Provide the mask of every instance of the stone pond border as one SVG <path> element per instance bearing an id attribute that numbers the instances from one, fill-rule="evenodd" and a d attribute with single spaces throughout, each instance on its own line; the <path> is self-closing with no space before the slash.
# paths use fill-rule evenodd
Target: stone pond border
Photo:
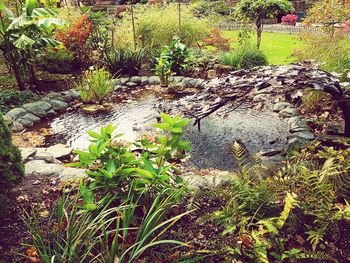
<path id="1" fill-rule="evenodd" d="M 20 132 L 31 127 L 48 117 L 56 115 L 59 112 L 63 111 L 69 107 L 69 104 L 80 97 L 78 90 L 73 89 L 61 92 L 52 92 L 48 94 L 40 100 L 33 102 L 24 104 L 11 110 L 4 115 L 5 120 L 13 132 Z M 140 86 L 155 85 L 160 85 L 160 80 L 158 76 L 134 76 L 132 77 L 127 77 L 116 79 L 112 79 L 112 84 L 115 90 Z M 176 83 L 189 88 L 201 86 L 204 80 L 180 76 L 171 76 L 169 79 L 170 83 Z"/>

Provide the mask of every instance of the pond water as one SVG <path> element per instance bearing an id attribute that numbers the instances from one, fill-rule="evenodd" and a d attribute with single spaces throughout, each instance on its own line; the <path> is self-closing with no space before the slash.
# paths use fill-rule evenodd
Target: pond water
<path id="1" fill-rule="evenodd" d="M 230 153 L 230 143 L 236 139 L 241 139 L 246 145 L 251 152 L 267 151 L 269 150 L 280 149 L 286 140 L 286 135 L 287 127 L 286 123 L 277 116 L 270 112 L 253 112 L 246 109 L 239 109 L 235 111 L 227 114 L 223 117 L 218 114 L 214 114 L 202 120 L 200 132 L 193 124 L 193 120 L 186 128 L 185 135 L 185 139 L 191 142 L 192 151 L 190 152 L 191 156 L 188 164 L 195 168 L 214 168 L 224 170 L 230 170 L 234 169 L 234 162 Z M 97 131 L 103 126 L 110 124 L 116 125 L 118 133 L 124 133 L 122 139 L 128 141 L 134 140 L 141 131 L 151 131 L 151 124 L 156 122 L 156 118 L 159 117 L 158 105 L 162 98 L 155 94 L 149 94 L 140 100 L 125 104 L 117 104 L 110 113 L 92 116 L 79 111 L 68 112 L 53 119 L 47 125 L 51 128 L 54 133 L 52 141 L 56 142 L 67 143 L 77 149 L 86 149 L 89 144 L 89 137 L 85 131 L 89 130 Z"/>

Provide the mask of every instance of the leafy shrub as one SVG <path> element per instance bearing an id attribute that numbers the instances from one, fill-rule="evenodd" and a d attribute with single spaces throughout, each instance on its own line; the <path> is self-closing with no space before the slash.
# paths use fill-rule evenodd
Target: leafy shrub
<path id="1" fill-rule="evenodd" d="M 1 215 L 4 215 L 7 207 L 8 203 L 7 195 L 9 194 L 10 190 L 24 175 L 24 168 L 20 152 L 18 148 L 12 144 L 11 132 L 4 120 L 2 115 L 0 112 L 0 134 L 1 138 L 0 143 L 0 208 L 2 212 Z"/>
<path id="2" fill-rule="evenodd" d="M 200 70 L 201 72 L 206 71 L 209 69 L 213 69 L 216 63 L 217 65 L 218 63 L 218 58 L 217 54 L 214 53 L 205 49 L 202 49 L 194 48 L 192 49 L 191 50 L 191 57 L 189 63 L 189 69 L 192 70 Z"/>
<path id="3" fill-rule="evenodd" d="M 185 70 L 188 68 L 189 61 L 191 56 L 190 51 L 186 46 L 185 44 L 181 43 L 179 38 L 175 37 L 168 46 L 164 46 L 162 50 L 161 55 L 160 57 L 164 60 L 165 59 L 169 62 L 170 62 L 171 67 L 171 71 L 175 73 L 180 74 Z"/>
<path id="4" fill-rule="evenodd" d="M 203 42 L 207 45 L 211 45 L 217 48 L 218 50 L 223 51 L 229 51 L 230 49 L 230 40 L 226 38 L 222 37 L 222 31 L 218 28 L 215 28 L 211 29 L 211 36 L 209 37 L 204 39 Z"/>
<path id="5" fill-rule="evenodd" d="M 39 99 L 38 95 L 30 91 L 23 91 L 9 90 L 5 90 L 0 92 L 0 112 L 4 113 L 8 111 L 17 105 L 20 105 Z"/>
<path id="6" fill-rule="evenodd" d="M 298 18 L 297 15 L 289 14 L 287 15 L 282 17 L 282 23 L 286 25 L 290 25 L 295 26 Z"/>
<path id="7" fill-rule="evenodd" d="M 161 129 L 164 133 L 154 137 L 147 136 L 143 136 L 137 141 L 133 143 L 128 143 L 118 140 L 121 134 L 113 135 L 115 128 L 111 125 L 101 128 L 100 133 L 89 131 L 88 133 L 93 138 L 88 152 L 77 151 L 80 162 L 76 165 L 85 167 L 90 169 L 87 173 L 91 179 L 90 188 L 94 190 L 98 190 L 104 193 L 109 191 L 116 192 L 125 199 L 132 193 L 136 195 L 146 194 L 152 196 L 166 188 L 171 188 L 179 182 L 183 182 L 174 173 L 172 162 L 178 161 L 185 156 L 184 151 L 189 149 L 189 142 L 180 140 L 183 133 L 183 127 L 188 124 L 189 119 L 181 119 L 177 116 L 173 118 L 165 114 L 161 114 L 164 123 L 159 123 L 152 125 L 156 128 Z M 136 147 L 137 151 L 132 151 Z M 98 165 L 98 169 L 94 168 Z"/>
<path id="8" fill-rule="evenodd" d="M 38 59 L 38 65 L 41 69 L 50 73 L 56 73 L 61 74 L 70 73 L 73 71 L 74 67 L 74 55 L 69 51 L 65 49 L 49 49 L 48 51 L 41 55 Z"/>
<path id="9" fill-rule="evenodd" d="M 327 34 L 322 34 L 302 33 L 301 38 L 304 43 L 303 47 L 297 55 L 298 59 L 303 60 L 314 60 L 321 63 L 320 68 L 326 71 L 331 72 L 346 73 L 350 71 L 350 49 L 348 44 L 350 40 L 340 31 L 332 37 Z"/>
<path id="10" fill-rule="evenodd" d="M 77 86 L 82 100 L 87 103 L 96 100 L 101 104 L 107 95 L 111 92 L 112 88 L 110 81 L 110 73 L 103 68 L 99 68 L 95 69 L 86 71 L 82 78 L 82 81 Z"/>
<path id="11" fill-rule="evenodd" d="M 129 48 L 118 48 L 120 49 L 115 49 L 108 52 L 107 53 L 104 60 L 107 68 L 113 75 L 118 74 L 122 75 L 133 76 L 138 75 L 139 72 L 145 59 L 145 53 L 143 49 L 136 49 L 136 50 Z"/>
<path id="12" fill-rule="evenodd" d="M 82 64 L 86 63 L 88 55 L 88 51 L 86 43 L 93 29 L 93 25 L 86 15 L 82 15 L 80 19 L 68 28 L 57 32 L 56 35 L 57 40 L 63 43 L 66 48 L 73 53 L 76 57 Z"/>
<path id="13" fill-rule="evenodd" d="M 175 35 L 179 37 L 183 43 L 189 46 L 195 45 L 208 35 L 208 23 L 210 26 L 210 21 L 194 17 L 189 7 L 185 6 L 182 6 L 181 20 L 181 33 L 179 30 L 179 25 L 177 8 L 177 4 L 172 4 L 168 5 L 142 5 L 135 7 L 134 13 L 137 19 L 136 34 L 136 41 L 138 46 L 149 49 L 159 48 L 170 43 Z M 117 45 L 123 47 L 128 47 L 133 45 L 133 33 L 130 18 L 129 16 L 125 16 L 119 26 L 115 36 Z"/>
<path id="14" fill-rule="evenodd" d="M 220 63 L 231 66 L 236 70 L 241 69 L 247 69 L 255 67 L 260 66 L 268 65 L 268 61 L 266 56 L 264 55 L 262 51 L 254 47 L 245 46 L 238 49 L 230 53 L 225 53 L 221 55 L 220 59 Z"/>
<path id="15" fill-rule="evenodd" d="M 212 1 L 214 2 L 208 1 L 201 1 L 193 4 L 194 13 L 198 16 L 200 17 L 204 17 L 210 15 L 227 16 L 231 15 L 232 11 L 232 6 L 229 2 L 223 1 Z"/>

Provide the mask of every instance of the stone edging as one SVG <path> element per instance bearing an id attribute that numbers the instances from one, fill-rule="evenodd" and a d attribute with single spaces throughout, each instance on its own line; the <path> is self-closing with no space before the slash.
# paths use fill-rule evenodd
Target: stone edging
<path id="1" fill-rule="evenodd" d="M 294 106 L 290 103 L 286 102 L 278 102 L 273 105 L 272 110 L 278 114 L 280 118 L 284 118 L 287 119 L 288 125 L 288 131 L 289 135 L 287 138 L 287 142 L 283 151 L 285 153 L 292 149 L 296 146 L 301 144 L 305 144 L 307 141 L 311 141 L 315 139 L 314 134 L 308 124 L 307 120 L 301 115 L 299 110 Z"/>
<path id="2" fill-rule="evenodd" d="M 4 115 L 4 118 L 13 132 L 20 132 L 27 128 L 33 127 L 33 125 L 39 122 L 45 118 L 49 116 L 53 116 L 58 112 L 63 110 L 67 108 L 71 102 L 80 97 L 79 92 L 73 89 L 61 92 L 54 92 L 50 93 L 40 100 L 22 105 L 21 107 L 17 107 L 11 110 Z"/>
<path id="3" fill-rule="evenodd" d="M 159 85 L 160 83 L 160 78 L 157 76 L 134 76 L 132 77 L 125 77 L 117 79 L 112 79 L 114 87 L 115 85 L 115 90 L 120 88 L 131 87 L 141 86 L 154 85 Z M 203 79 L 193 78 L 181 76 L 170 76 L 169 79 L 170 84 L 175 83 L 187 88 L 201 87 L 204 81 Z"/>

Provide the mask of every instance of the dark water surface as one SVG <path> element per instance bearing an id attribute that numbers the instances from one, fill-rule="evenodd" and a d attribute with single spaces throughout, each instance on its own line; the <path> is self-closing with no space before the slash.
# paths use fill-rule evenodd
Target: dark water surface
<path id="1" fill-rule="evenodd" d="M 226 170 L 230 170 L 234 168 L 234 164 L 230 152 L 230 143 L 236 139 L 241 139 L 246 145 L 251 152 L 255 152 L 264 151 L 281 148 L 286 139 L 287 124 L 272 112 L 254 112 L 252 113 L 248 110 L 240 109 L 226 115 L 225 118 L 214 114 L 206 118 L 201 121 L 201 131 L 199 131 L 193 126 L 193 122 L 186 128 L 185 139 L 190 140 L 192 149 L 191 154 L 190 165 L 199 168 L 214 168 Z M 147 131 L 151 130 L 150 125 L 156 122 L 156 119 L 159 115 L 158 105 L 160 98 L 154 95 L 150 95 L 140 100 L 127 104 L 119 104 L 115 106 L 112 112 L 95 116 L 89 115 L 79 111 L 69 112 L 57 117 L 48 123 L 49 126 L 55 134 L 53 138 L 55 142 L 67 143 L 73 147 L 79 149 L 86 149 L 89 144 L 89 137 L 86 132 L 88 130 L 98 131 L 101 127 L 110 124 L 116 125 L 118 133 L 124 133 L 122 139 L 128 141 L 133 141 L 141 131 Z"/>

